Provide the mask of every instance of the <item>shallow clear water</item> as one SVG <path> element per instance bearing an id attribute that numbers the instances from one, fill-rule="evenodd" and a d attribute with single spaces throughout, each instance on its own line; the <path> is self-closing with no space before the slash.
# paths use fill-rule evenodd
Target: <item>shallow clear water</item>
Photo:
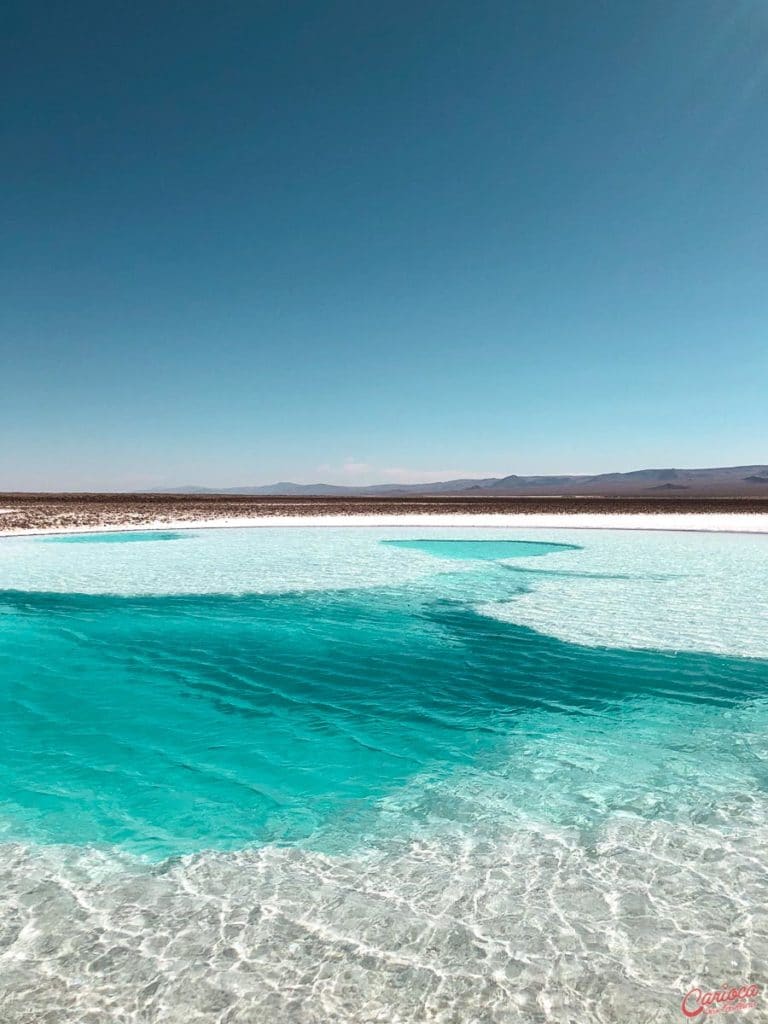
<path id="1" fill-rule="evenodd" d="M 4 741 L 0 757 L 0 973 L 6 994 L 3 1021 L 228 1021 L 674 1020 L 690 984 L 756 981 L 768 958 L 768 666 L 765 629 L 768 544 L 764 538 L 550 531 L 307 529 L 189 532 L 182 543 L 120 542 L 149 534 L 113 535 L 108 547 L 30 539 L 0 542 L 0 714 Z"/>

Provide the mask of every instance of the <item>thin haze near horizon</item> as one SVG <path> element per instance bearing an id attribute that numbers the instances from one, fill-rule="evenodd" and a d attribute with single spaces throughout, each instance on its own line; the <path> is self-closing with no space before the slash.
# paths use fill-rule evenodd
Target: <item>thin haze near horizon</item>
<path id="1" fill-rule="evenodd" d="M 648 467 L 753 464 L 767 461 L 768 202 L 768 11 L 760 0 L 453 2 L 229 2 L 197 5 L 103 2 L 45 5 L 11 0 L 2 13 L 2 272 L 0 283 L 0 490 L 133 489 L 191 484 L 224 487 L 286 480 L 360 484 L 540 473 L 592 473 Z"/>

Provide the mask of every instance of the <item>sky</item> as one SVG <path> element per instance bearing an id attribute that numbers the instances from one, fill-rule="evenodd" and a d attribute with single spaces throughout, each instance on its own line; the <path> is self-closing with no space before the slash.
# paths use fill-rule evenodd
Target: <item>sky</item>
<path id="1" fill-rule="evenodd" d="M 532 473 L 536 474 L 768 463 L 768 7 L 763 0 L 493 0 L 153 2 L 8 0 L 0 21 L 0 490 L 127 489 L 184 485 L 235 486 L 286 480 L 364 483 Z"/>

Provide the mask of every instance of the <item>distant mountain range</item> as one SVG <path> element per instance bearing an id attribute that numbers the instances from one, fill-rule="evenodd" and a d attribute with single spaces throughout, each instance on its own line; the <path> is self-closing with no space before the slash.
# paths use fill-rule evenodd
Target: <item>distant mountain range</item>
<path id="1" fill-rule="evenodd" d="M 456 496 L 541 496 L 574 495 L 617 496 L 768 496 L 768 465 L 696 469 L 646 469 L 623 473 L 610 473 L 594 475 L 519 476 L 514 474 L 498 478 L 462 479 L 420 484 L 383 484 L 360 487 L 319 483 L 305 484 L 286 482 L 257 486 L 244 486 L 220 489 L 197 486 L 188 486 L 165 489 L 155 493 L 284 496 L 320 495 L 325 496 L 447 495 Z"/>

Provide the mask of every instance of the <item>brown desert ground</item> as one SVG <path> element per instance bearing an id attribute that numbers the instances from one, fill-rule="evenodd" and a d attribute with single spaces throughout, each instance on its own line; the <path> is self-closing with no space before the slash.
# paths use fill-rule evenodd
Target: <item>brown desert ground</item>
<path id="1" fill-rule="evenodd" d="M 204 522 L 225 517 L 245 517 L 257 520 L 265 516 L 340 515 L 399 515 L 431 513 L 472 514 L 597 513 L 768 513 L 768 498 L 658 497 L 509 497 L 421 496 L 372 498 L 368 496 L 270 496 L 66 493 L 57 494 L 3 493 L 0 497 L 0 532 L 20 530 L 41 531 L 72 528 L 121 527 L 135 528 L 152 523 Z"/>

